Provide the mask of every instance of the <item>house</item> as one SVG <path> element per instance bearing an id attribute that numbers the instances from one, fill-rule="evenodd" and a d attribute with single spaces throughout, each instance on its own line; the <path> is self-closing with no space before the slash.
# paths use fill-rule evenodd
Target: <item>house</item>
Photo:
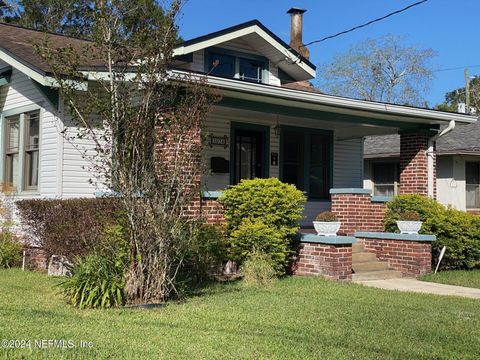
<path id="1" fill-rule="evenodd" d="M 256 20 L 248 22 L 180 43 L 174 52 L 177 60 L 172 71 L 208 74 L 206 80 L 220 92 L 222 99 L 208 116 L 203 129 L 210 140 L 202 156 L 211 169 L 202 179 L 203 193 L 196 206 L 212 221 L 221 218 L 221 209 L 216 200 L 221 191 L 243 179 L 258 177 L 276 177 L 304 191 L 308 198 L 301 226 L 311 226 L 311 221 L 318 212 L 332 209 L 342 220 L 342 232 L 350 236 L 360 230 L 380 230 L 382 221 L 381 204 L 370 196 L 370 190 L 363 188 L 363 140 L 365 136 L 400 134 L 400 148 L 402 193 L 434 194 L 435 159 L 431 142 L 441 128 L 453 122 L 460 126 L 474 123 L 477 119 L 471 116 L 397 105 L 358 100 L 322 94 L 310 85 L 317 72 L 302 41 L 302 26 L 304 10 L 294 8 L 288 11 L 291 18 L 291 37 L 289 45 Z M 88 180 L 93 176 L 76 144 L 62 136 L 62 131 L 71 127 L 53 81 L 50 69 L 35 53 L 32 42 L 43 36 L 40 32 L 0 23 L 0 181 L 13 183 L 19 199 L 38 198 L 94 197 L 97 191 Z M 52 34 L 50 41 L 58 46 L 80 46 L 82 40 Z M 351 277 L 351 248 L 349 262 L 342 256 L 346 270 L 334 276 Z M 91 64 L 85 64 L 86 75 L 93 72 Z M 334 254 L 341 254 L 344 250 L 333 248 Z M 432 151 L 429 157 L 424 152 L 430 147 Z M 80 145 L 88 148 L 89 143 Z"/>
<path id="2" fill-rule="evenodd" d="M 464 126 L 456 127 L 450 132 L 439 138 L 436 142 L 437 167 L 436 172 L 436 199 L 445 206 L 451 206 L 460 210 L 476 213 L 480 211 L 480 124 L 476 123 Z M 392 196 L 398 194 L 401 186 L 399 176 L 400 162 L 399 158 L 400 150 L 400 140 L 398 135 L 366 137 L 364 145 L 364 187 L 372 190 L 374 196 Z"/>

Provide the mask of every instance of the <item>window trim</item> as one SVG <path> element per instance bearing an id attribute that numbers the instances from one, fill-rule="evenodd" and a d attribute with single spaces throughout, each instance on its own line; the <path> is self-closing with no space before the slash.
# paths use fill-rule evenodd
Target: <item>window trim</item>
<path id="1" fill-rule="evenodd" d="M 28 145 L 26 141 L 29 137 L 30 133 L 29 134 L 30 125 L 29 127 L 30 118 L 27 119 L 27 114 L 36 113 L 37 110 L 32 111 L 23 113 L 24 119 L 24 146 L 22 150 L 24 158 L 22 174 L 23 175 L 22 182 L 22 189 L 25 191 L 36 191 L 38 188 L 39 181 L 40 151 L 40 142 L 39 140 L 37 148 L 28 148 Z M 37 182 L 37 186 L 28 186 L 28 180 L 29 158 L 27 155 L 29 153 L 33 153 L 38 152 Z M 40 120 L 41 112 L 42 111 L 38 110 L 38 136 L 40 140 Z"/>
<path id="2" fill-rule="evenodd" d="M 41 165 L 42 143 L 42 128 L 44 112 L 43 106 L 43 101 L 37 102 L 39 103 L 14 108 L 1 112 L 0 113 L 0 156 L 2 160 L 0 163 L 0 178 L 2 183 L 6 181 L 5 161 L 6 159 L 6 141 L 5 137 L 6 133 L 6 123 L 5 119 L 12 116 L 19 115 L 20 119 L 20 126 L 19 133 L 20 131 L 19 148 L 19 161 L 20 181 L 19 188 L 16 189 L 16 193 L 20 195 L 39 194 L 41 185 Z M 38 186 L 33 189 L 26 189 L 24 185 L 24 174 L 25 150 L 24 152 L 25 144 L 25 114 L 34 111 L 39 111 L 39 143 L 38 152 L 39 156 L 38 173 Z"/>
<path id="3" fill-rule="evenodd" d="M 265 65 L 262 71 L 262 77 L 261 82 L 258 83 L 265 84 L 269 84 L 269 59 L 263 56 L 258 55 L 249 53 L 217 47 L 210 47 L 204 50 L 204 70 L 207 75 L 211 70 L 209 62 L 209 59 L 212 54 L 218 54 L 223 55 L 230 56 L 234 57 L 235 65 L 233 79 L 254 83 L 257 83 L 254 81 L 240 79 L 239 72 L 239 67 L 240 59 L 253 60 L 261 62 Z"/>
<path id="4" fill-rule="evenodd" d="M 304 154 L 304 186 L 308 201 L 331 201 L 331 196 L 328 190 L 326 197 L 318 198 L 316 197 L 312 198 L 309 194 L 310 186 L 309 182 L 310 162 L 310 134 L 327 135 L 329 139 L 329 149 L 330 153 L 329 160 L 329 182 L 328 187 L 333 188 L 334 156 L 334 139 L 332 130 L 291 126 L 283 125 L 280 126 L 279 169 L 279 179 L 283 181 L 283 169 L 284 161 L 283 157 L 284 137 L 285 131 L 291 131 L 303 133 L 304 139 L 304 144 L 309 148 Z"/>
<path id="5" fill-rule="evenodd" d="M 393 160 L 391 161 L 375 161 L 371 163 L 371 175 L 372 191 L 372 195 L 375 196 L 385 196 L 383 195 L 376 194 L 375 189 L 376 184 L 375 177 L 375 169 L 374 169 L 376 165 L 392 165 L 392 163 L 395 167 L 396 172 L 394 176 L 394 195 L 392 196 L 396 196 L 399 194 L 400 186 L 401 186 L 400 181 L 400 167 L 399 169 L 400 163 L 401 162 Z"/>

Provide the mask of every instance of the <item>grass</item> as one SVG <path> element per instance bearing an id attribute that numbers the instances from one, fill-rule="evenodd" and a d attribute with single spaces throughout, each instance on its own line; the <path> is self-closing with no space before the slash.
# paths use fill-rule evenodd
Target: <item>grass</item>
<path id="1" fill-rule="evenodd" d="M 64 359 L 77 358 L 116 359 L 231 359 L 370 359 L 477 359 L 480 352 L 480 302 L 475 300 L 419 294 L 399 293 L 313 278 L 290 277 L 263 288 L 245 288 L 239 283 L 210 286 L 199 296 L 195 296 L 182 303 L 171 303 L 164 307 L 149 310 L 129 309 L 99 310 L 77 310 L 67 305 L 54 286 L 59 280 L 36 273 L 25 273 L 15 270 L 0 270 L 0 339 L 56 339 L 93 341 L 93 348 L 54 349 L 0 349 L 0 358 Z"/>
<path id="2" fill-rule="evenodd" d="M 458 271 L 443 271 L 436 274 L 429 274 L 422 277 L 421 280 L 426 281 L 445 284 L 462 286 L 474 288 L 480 288 L 480 270 L 476 270 L 464 271 L 456 270 Z"/>

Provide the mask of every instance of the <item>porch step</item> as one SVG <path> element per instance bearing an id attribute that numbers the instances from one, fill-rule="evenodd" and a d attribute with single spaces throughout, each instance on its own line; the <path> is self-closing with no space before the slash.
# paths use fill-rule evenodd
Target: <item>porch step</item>
<path id="1" fill-rule="evenodd" d="M 352 262 L 356 264 L 356 263 L 373 262 L 377 261 L 376 255 L 374 253 L 368 252 L 354 252 L 352 255 Z"/>
<path id="2" fill-rule="evenodd" d="M 355 263 L 357 262 L 352 262 L 352 268 L 355 273 L 364 272 L 377 271 L 381 271 L 388 270 L 388 264 L 385 262 L 380 262 L 377 260 L 373 261 Z"/>
<path id="3" fill-rule="evenodd" d="M 401 278 L 402 276 L 401 272 L 393 270 L 385 270 L 383 271 L 373 271 L 356 273 L 352 274 L 352 281 L 360 281 L 379 280 L 392 279 L 397 278 Z"/>
<path id="4" fill-rule="evenodd" d="M 359 253 L 363 252 L 365 250 L 364 245 L 363 243 L 359 242 L 352 244 L 352 254 Z"/>

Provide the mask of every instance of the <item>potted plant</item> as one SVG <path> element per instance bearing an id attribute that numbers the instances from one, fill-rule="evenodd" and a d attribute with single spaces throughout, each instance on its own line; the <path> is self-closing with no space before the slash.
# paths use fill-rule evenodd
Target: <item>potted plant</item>
<path id="1" fill-rule="evenodd" d="M 400 213 L 399 220 L 396 222 L 399 229 L 402 234 L 417 234 L 421 228 L 423 222 L 419 220 L 420 218 L 419 214 L 415 211 L 404 211 L 406 212 Z"/>
<path id="2" fill-rule="evenodd" d="M 336 236 L 341 224 L 338 220 L 337 215 L 331 212 L 326 211 L 318 214 L 313 222 L 314 227 L 316 231 L 318 236 Z"/>

